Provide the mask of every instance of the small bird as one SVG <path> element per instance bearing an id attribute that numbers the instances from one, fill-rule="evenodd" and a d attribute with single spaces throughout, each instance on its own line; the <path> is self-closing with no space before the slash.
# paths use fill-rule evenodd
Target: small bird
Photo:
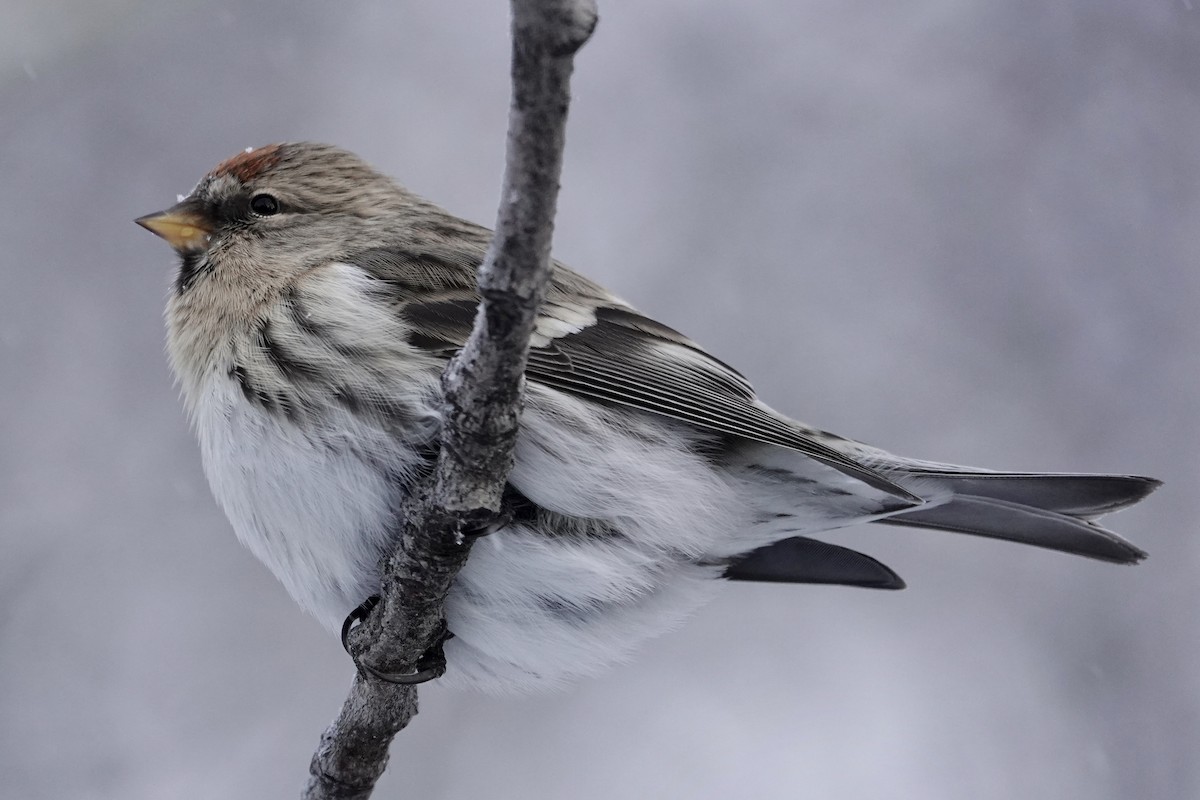
<path id="1" fill-rule="evenodd" d="M 760 402 L 747 379 L 678 332 L 643 315 L 597 284 L 557 263 L 531 342 L 525 404 L 500 524 L 476 545 L 447 598 L 446 682 L 501 692 L 559 685 L 626 658 L 638 643 L 673 626 L 712 595 L 724 579 L 902 589 L 902 579 L 868 555 L 811 537 L 865 521 L 938 529 L 1014 541 L 1117 563 L 1136 563 L 1146 554 L 1094 520 L 1145 498 L 1160 482 L 1139 476 L 1000 472 L 908 459 L 795 422 Z M 468 338 L 479 301 L 475 278 L 491 233 L 415 195 L 342 148 L 312 143 L 284 143 L 248 150 L 220 164 L 175 206 L 136 221 L 168 242 L 181 258 L 167 307 L 168 348 L 213 492 L 241 541 L 270 568 L 297 602 L 331 630 L 380 588 L 379 563 L 398 535 L 401 501 L 437 458 L 442 368 Z"/>

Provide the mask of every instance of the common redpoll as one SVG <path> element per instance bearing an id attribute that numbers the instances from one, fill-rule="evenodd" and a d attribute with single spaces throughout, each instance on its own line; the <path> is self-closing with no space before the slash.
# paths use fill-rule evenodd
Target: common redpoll
<path id="1" fill-rule="evenodd" d="M 557 264 L 529 355 L 527 393 L 502 525 L 477 544 L 447 599 L 447 682 L 499 689 L 541 686 L 596 672 L 693 610 L 719 587 L 718 578 L 902 588 L 898 575 L 868 556 L 810 536 L 861 522 L 886 522 L 996 537 L 1119 563 L 1138 562 L 1144 553 L 1093 520 L 1144 498 L 1159 482 L 1135 476 L 995 472 L 907 459 L 794 422 L 761 403 L 745 378 L 679 333 L 644 316 L 597 284 Z M 168 305 L 169 351 L 201 449 L 208 481 L 239 537 L 271 569 L 299 604 L 332 629 L 379 587 L 379 560 L 393 544 L 400 501 L 430 463 L 438 442 L 441 370 L 470 332 L 478 301 L 475 279 L 491 234 L 408 192 L 349 153 L 330 146 L 301 143 L 268 146 L 239 155 L 214 168 L 178 205 L 137 221 L 175 247 L 182 261 Z"/>

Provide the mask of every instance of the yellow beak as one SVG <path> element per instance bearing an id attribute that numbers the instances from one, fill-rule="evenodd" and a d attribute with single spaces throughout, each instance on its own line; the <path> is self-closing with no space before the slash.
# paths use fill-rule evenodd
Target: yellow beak
<path id="1" fill-rule="evenodd" d="M 185 200 L 166 210 L 138 218 L 135 222 L 165 240 L 177 251 L 192 251 L 205 249 L 213 229 L 213 225 L 202 212 L 198 205 L 189 200 Z"/>

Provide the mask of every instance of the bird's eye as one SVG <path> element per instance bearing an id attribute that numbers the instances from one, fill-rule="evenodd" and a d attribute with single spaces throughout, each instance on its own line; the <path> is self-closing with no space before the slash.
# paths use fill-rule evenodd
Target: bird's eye
<path id="1" fill-rule="evenodd" d="M 261 216 L 271 216 L 279 213 L 280 209 L 279 201 L 272 195 L 265 193 L 260 193 L 253 196 L 250 200 L 249 206 L 251 211 L 255 214 Z"/>

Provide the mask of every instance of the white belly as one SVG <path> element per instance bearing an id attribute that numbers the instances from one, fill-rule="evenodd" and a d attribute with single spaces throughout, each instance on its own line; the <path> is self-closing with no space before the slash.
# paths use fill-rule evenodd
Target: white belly
<path id="1" fill-rule="evenodd" d="M 203 402 L 196 403 L 196 424 L 206 473 L 213 493 L 230 520 L 239 539 L 276 575 L 296 601 L 327 627 L 334 630 L 354 607 L 378 590 L 378 561 L 394 534 L 401 476 L 414 465 L 404 463 L 382 431 L 368 426 L 343 410 L 333 408 L 319 438 L 281 416 L 246 401 L 233 379 L 212 378 Z M 390 454 L 387 465 L 374 464 L 367 454 Z"/>
<path id="2" fill-rule="evenodd" d="M 639 441 L 641 459 L 629 461 L 629 445 L 617 431 L 596 439 L 592 454 L 546 446 L 563 420 L 560 403 L 545 417 L 546 398 L 532 398 L 526 416 L 540 418 L 541 437 L 522 436 L 513 480 L 541 504 L 568 514 L 586 512 L 607 518 L 619 535 L 592 537 L 511 525 L 479 541 L 447 600 L 448 625 L 456 637 L 447 644 L 448 683 L 497 690 L 545 688 L 600 669 L 628 655 L 638 643 L 669 628 L 711 596 L 718 568 L 695 565 L 694 558 L 731 530 L 734 501 L 720 514 L 722 496 L 732 491 L 713 472 L 698 467 L 681 448 L 665 447 L 649 453 Z M 194 405 L 205 467 L 213 492 L 242 542 L 277 576 L 295 600 L 332 631 L 361 600 L 378 591 L 378 561 L 393 541 L 404 472 L 412 467 L 388 435 L 344 411 L 316 437 L 280 415 L 248 402 L 232 379 L 213 378 L 202 401 Z M 643 508 L 619 508 L 611 494 L 640 485 Z"/>

